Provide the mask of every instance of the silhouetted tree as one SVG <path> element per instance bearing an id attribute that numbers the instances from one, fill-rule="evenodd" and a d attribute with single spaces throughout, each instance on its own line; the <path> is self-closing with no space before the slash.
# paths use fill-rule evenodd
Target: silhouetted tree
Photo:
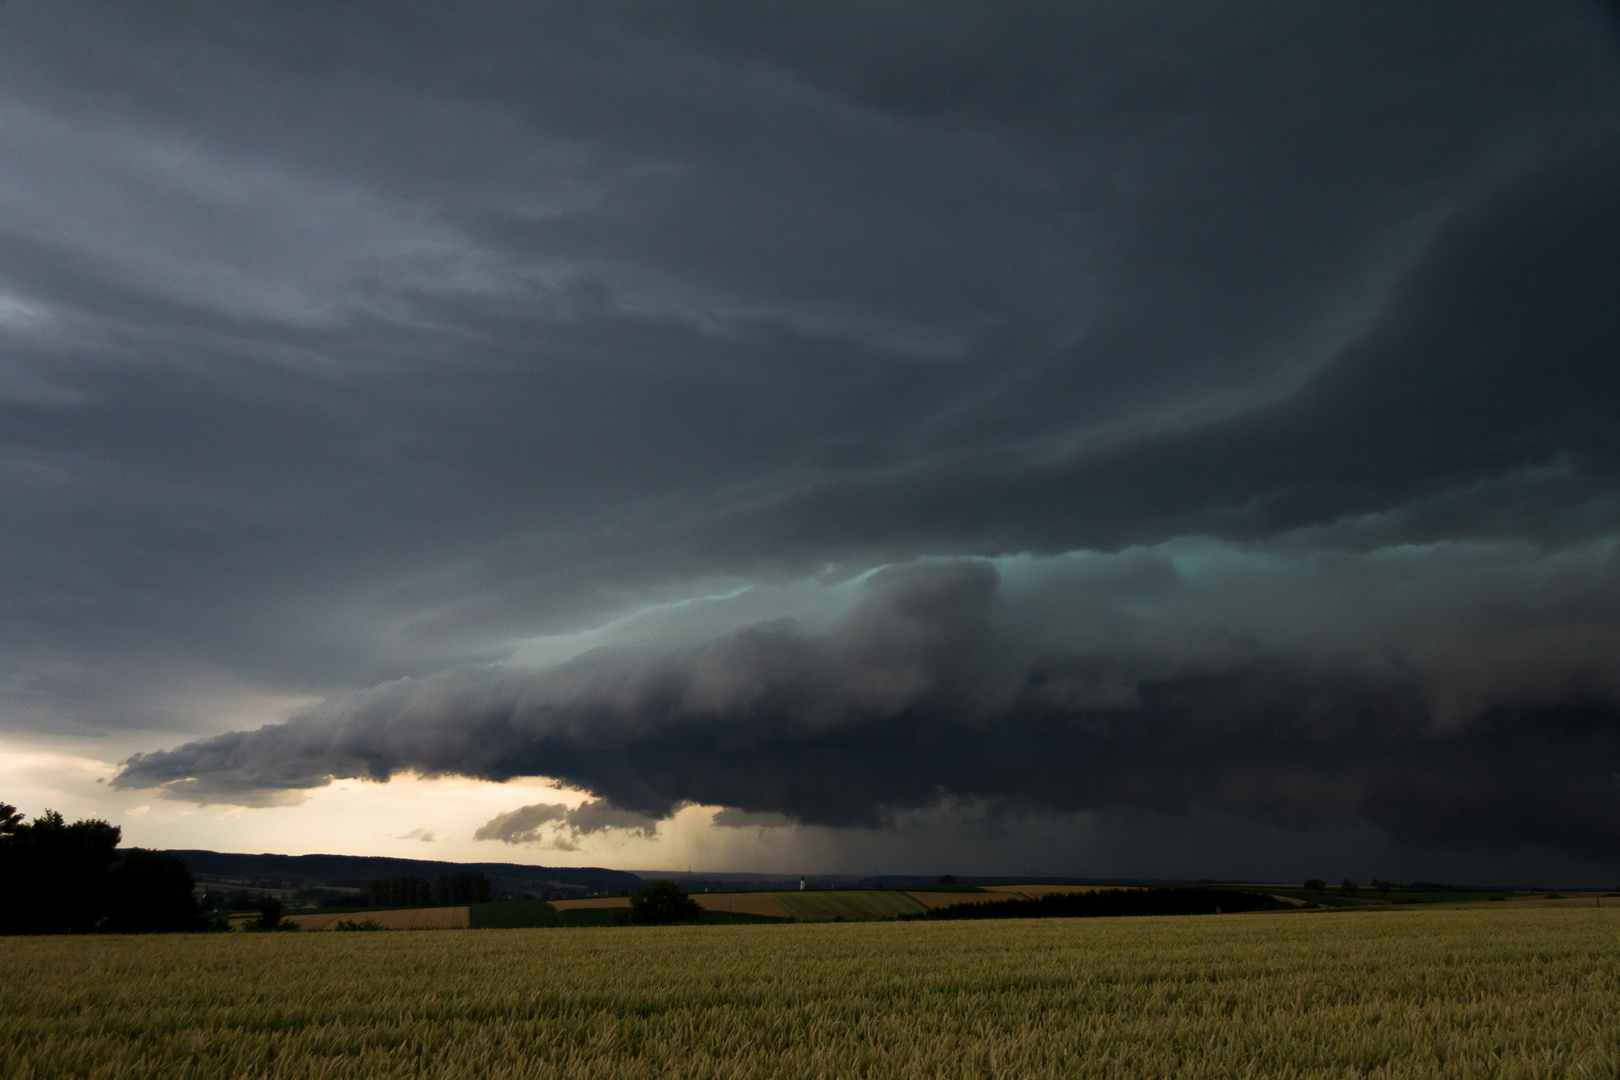
<path id="1" fill-rule="evenodd" d="M 636 891 L 631 897 L 630 921 L 635 924 L 652 925 L 662 924 L 695 923 L 700 921 L 702 910 L 700 905 L 681 891 L 673 881 L 658 880 Z"/>
<path id="2" fill-rule="evenodd" d="M 124 853 L 119 864 L 108 876 L 108 917 L 104 928 L 114 932 L 169 932 L 198 928 L 198 907 L 193 895 L 194 882 L 182 859 L 166 853 L 136 848 Z"/>
<path id="3" fill-rule="evenodd" d="M 277 930 L 282 928 L 282 905 L 275 897 L 266 895 L 259 903 L 260 917 L 256 925 L 257 930 Z"/>
<path id="4" fill-rule="evenodd" d="M 27 824 L 9 804 L 0 804 L 0 933 L 56 933 L 85 932 L 95 929 L 105 915 L 107 871 L 114 859 L 122 830 L 104 821 L 88 819 L 68 824 L 59 812 L 48 810 Z"/>
<path id="5" fill-rule="evenodd" d="M 1307 880 L 1302 884 L 1305 889 L 1321 893 L 1325 891 L 1326 887 L 1324 880 L 1313 878 Z"/>
<path id="6" fill-rule="evenodd" d="M 1340 889 L 1341 894 L 1348 897 L 1355 896 L 1359 891 L 1359 886 L 1352 880 L 1345 878 L 1342 883 Z"/>

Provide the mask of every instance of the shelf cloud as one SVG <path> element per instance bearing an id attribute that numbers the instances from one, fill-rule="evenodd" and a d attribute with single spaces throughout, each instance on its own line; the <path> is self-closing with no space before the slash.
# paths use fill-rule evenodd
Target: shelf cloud
<path id="1" fill-rule="evenodd" d="M 294 721 L 134 757 L 112 783 L 122 787 L 161 786 L 170 797 L 231 803 L 354 777 L 382 780 L 401 770 L 502 780 L 533 774 L 559 778 L 601 797 L 580 807 L 531 805 L 489 821 L 477 838 L 532 843 L 552 823 L 584 834 L 608 827 L 647 829 L 689 801 L 818 825 L 880 827 L 889 815 L 954 797 L 1058 811 L 1128 807 L 1182 813 L 1195 807 L 1296 827 L 1356 817 L 1414 842 L 1540 844 L 1591 854 L 1620 838 L 1620 785 L 1614 770 L 1620 702 L 1620 561 L 1611 545 L 1584 546 L 1556 557 L 1514 545 L 1383 549 L 1364 555 L 1256 555 L 1209 542 L 1011 565 L 1003 575 L 988 561 L 951 559 L 883 570 L 866 580 L 859 602 L 826 634 L 770 623 L 674 651 L 603 648 L 543 673 L 477 666 L 343 696 Z"/>

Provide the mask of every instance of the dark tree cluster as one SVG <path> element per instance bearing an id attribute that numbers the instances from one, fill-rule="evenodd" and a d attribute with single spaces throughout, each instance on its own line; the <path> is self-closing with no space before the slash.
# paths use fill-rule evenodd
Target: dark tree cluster
<path id="1" fill-rule="evenodd" d="M 658 880 L 640 889 L 631 895 L 630 921 L 634 924 L 645 925 L 663 925 L 700 922 L 702 907 L 687 895 L 672 881 Z"/>
<path id="2" fill-rule="evenodd" d="M 0 803 L 0 934 L 84 933 L 97 931 L 125 933 L 172 931 L 207 928 L 209 922 L 199 913 L 193 894 L 193 880 L 183 861 L 169 854 L 136 848 L 119 853 L 120 827 L 93 818 L 67 823 L 61 814 L 49 810 L 27 823 L 12 805 Z"/>
<path id="3" fill-rule="evenodd" d="M 1216 914 L 1278 909 L 1287 906 L 1271 896 L 1233 890 L 1189 888 L 1148 888 L 1144 889 L 1112 889 L 1081 893 L 1055 893 L 1037 899 L 976 902 L 948 906 L 915 917 L 938 919 L 985 919 Z"/>
<path id="4" fill-rule="evenodd" d="M 437 876 L 434 885 L 434 902 L 440 906 L 455 906 L 491 902 L 491 884 L 486 875 L 480 872 L 459 872 L 454 874 Z"/>
<path id="5" fill-rule="evenodd" d="M 407 875 L 395 877 L 371 880 L 368 884 L 368 903 L 372 908 L 397 907 L 404 908 L 433 906 L 433 889 L 424 877 Z"/>
<path id="6" fill-rule="evenodd" d="M 254 930 L 267 931 L 290 930 L 295 931 L 299 929 L 298 924 L 284 921 L 282 917 L 283 906 L 275 896 L 266 895 L 258 902 L 259 919 L 247 929 Z"/>

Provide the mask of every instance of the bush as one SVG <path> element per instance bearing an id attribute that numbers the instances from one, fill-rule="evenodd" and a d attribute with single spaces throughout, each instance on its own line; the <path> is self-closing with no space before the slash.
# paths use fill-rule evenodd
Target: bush
<path id="1" fill-rule="evenodd" d="M 658 880 L 631 895 L 630 923 L 644 925 L 662 925 L 700 922 L 702 910 L 700 905 L 689 897 L 672 881 Z"/>

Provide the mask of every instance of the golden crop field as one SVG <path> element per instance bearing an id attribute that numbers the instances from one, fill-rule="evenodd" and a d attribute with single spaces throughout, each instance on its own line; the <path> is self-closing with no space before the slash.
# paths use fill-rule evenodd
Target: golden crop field
<path id="1" fill-rule="evenodd" d="M 439 932 L 0 939 L 0 1078 L 188 1078 L 827 1077 L 1614 1077 L 1620 1070 L 1620 909 L 1493 909 L 1260 914 L 1200 917 Z"/>

